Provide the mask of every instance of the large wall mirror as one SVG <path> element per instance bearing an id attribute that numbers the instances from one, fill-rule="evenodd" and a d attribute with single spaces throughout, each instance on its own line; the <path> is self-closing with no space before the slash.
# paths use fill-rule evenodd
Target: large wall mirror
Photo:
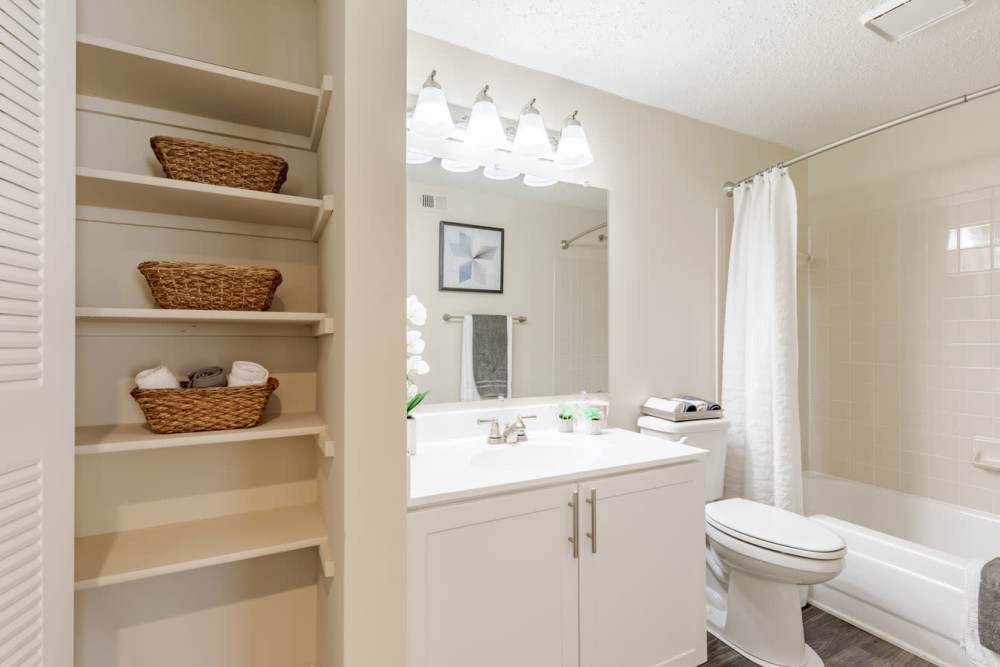
<path id="1" fill-rule="evenodd" d="M 419 351 L 428 372 L 412 377 L 428 403 L 471 401 L 500 397 L 511 398 L 607 391 L 608 377 L 607 196 L 606 190 L 563 183 L 531 188 L 519 178 L 503 181 L 486 178 L 481 169 L 467 174 L 445 171 L 436 159 L 426 164 L 407 166 L 407 294 L 414 295 L 427 310 L 426 324 L 409 328 L 420 332 L 420 341 L 410 351 Z"/>

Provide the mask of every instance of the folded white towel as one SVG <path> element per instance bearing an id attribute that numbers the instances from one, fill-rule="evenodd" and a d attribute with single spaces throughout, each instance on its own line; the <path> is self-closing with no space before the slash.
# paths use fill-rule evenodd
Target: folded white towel
<path id="1" fill-rule="evenodd" d="M 180 383 L 171 371 L 163 365 L 144 370 L 139 373 L 135 376 L 135 384 L 141 389 L 161 389 L 180 388 Z"/>
<path id="2" fill-rule="evenodd" d="M 232 366 L 228 378 L 228 386 L 233 387 L 244 386 L 261 385 L 266 383 L 269 377 L 269 373 L 267 369 L 257 363 L 246 361 L 235 361 Z"/>
<path id="3" fill-rule="evenodd" d="M 642 405 L 642 412 L 645 414 L 658 417 L 665 415 L 677 415 L 687 410 L 687 404 L 683 401 L 651 397 Z"/>

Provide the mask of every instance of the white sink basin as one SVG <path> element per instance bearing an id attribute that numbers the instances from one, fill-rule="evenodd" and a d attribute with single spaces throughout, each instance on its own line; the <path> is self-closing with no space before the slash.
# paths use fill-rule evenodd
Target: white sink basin
<path id="1" fill-rule="evenodd" d="M 511 445 L 493 445 L 494 449 L 476 454 L 469 461 L 474 466 L 484 468 L 523 469 L 521 468 L 555 465 L 580 465 L 596 459 L 600 453 L 594 448 L 585 446 L 540 444 L 530 442 Z"/>

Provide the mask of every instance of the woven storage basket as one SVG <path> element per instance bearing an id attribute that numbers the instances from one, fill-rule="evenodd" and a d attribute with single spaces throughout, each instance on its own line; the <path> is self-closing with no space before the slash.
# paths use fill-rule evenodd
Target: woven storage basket
<path id="1" fill-rule="evenodd" d="M 262 417 L 270 396 L 279 384 L 277 378 L 269 378 L 266 384 L 240 387 L 189 388 L 173 389 L 133 389 L 130 394 L 140 406 L 152 431 L 162 434 L 246 428 L 256 426 Z"/>
<path id="2" fill-rule="evenodd" d="M 147 280 L 154 299 L 161 308 L 178 309 L 252 311 L 266 311 L 271 307 L 274 293 L 282 281 L 281 272 L 272 268 L 161 261 L 147 261 L 139 264 L 138 269 Z"/>
<path id="3" fill-rule="evenodd" d="M 227 147 L 208 143 L 166 136 L 155 136 L 150 139 L 151 146 L 167 177 L 173 179 L 277 193 L 287 178 L 288 165 L 285 160 L 277 156 Z"/>

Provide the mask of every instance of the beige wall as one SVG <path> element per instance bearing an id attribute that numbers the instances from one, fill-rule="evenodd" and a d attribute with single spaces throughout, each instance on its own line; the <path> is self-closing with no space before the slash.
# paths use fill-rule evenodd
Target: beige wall
<path id="1" fill-rule="evenodd" d="M 612 396 L 612 420 L 617 426 L 634 427 L 640 403 L 651 394 L 690 393 L 714 395 L 716 354 L 716 209 L 724 220 L 731 215 L 731 201 L 721 192 L 724 181 L 746 176 L 793 153 L 786 148 L 498 60 L 411 31 L 408 45 L 407 90 L 413 94 L 433 67 L 439 70 L 438 78 L 453 103 L 469 106 L 484 83 L 489 83 L 502 116 L 516 118 L 521 106 L 535 96 L 548 126 L 556 129 L 567 114 L 578 108 L 596 158 L 595 164 L 580 173 L 579 178 L 609 190 L 610 387 Z"/>
<path id="2" fill-rule="evenodd" d="M 514 324 L 513 396 L 521 397 L 571 393 L 584 387 L 557 387 L 553 364 L 558 343 L 555 339 L 555 275 L 557 262 L 590 259 L 606 284 L 606 245 L 597 243 L 595 235 L 582 240 L 565 252 L 558 242 L 606 221 L 606 210 L 542 201 L 535 197 L 508 195 L 506 186 L 501 191 L 407 180 L 407 294 L 415 294 L 428 309 L 428 324 L 419 328 L 428 344 L 422 357 L 429 362 L 432 372 L 418 379 L 420 390 L 429 390 L 428 403 L 459 401 L 462 324 L 442 321 L 443 313 L 507 314 L 528 316 L 527 324 Z M 504 228 L 504 294 L 467 293 L 438 291 L 439 229 L 440 220 Z M 603 354 L 604 363 L 589 374 L 602 376 L 598 385 L 586 387 L 591 391 L 607 390 L 607 301 L 603 295 L 594 295 L 600 305 L 599 322 L 580 337 Z M 421 193 L 447 197 L 445 210 L 424 208 L 419 201 Z"/>
<path id="3" fill-rule="evenodd" d="M 336 458 L 322 460 L 319 472 L 320 499 L 329 527 L 337 577 L 320 582 L 318 667 L 401 667 L 405 653 L 405 529 L 406 509 L 405 422 L 405 115 L 406 3 L 402 0 L 317 0 L 319 39 L 319 69 L 334 77 L 334 94 L 320 150 L 320 189 L 335 195 L 335 213 L 320 244 L 320 307 L 334 315 L 337 333 L 319 345 L 318 408 L 329 424 L 336 444 Z"/>
<path id="4" fill-rule="evenodd" d="M 1000 512 L 1000 478 L 971 466 L 972 437 L 1000 435 L 1000 337 L 1000 264 L 997 247 L 1000 236 L 1000 98 L 986 98 L 850 145 L 814 160 L 810 168 L 811 282 L 813 469 L 989 511 Z M 982 233 L 980 243 L 970 237 L 965 249 L 949 250 L 949 235 L 964 229 L 969 237 Z"/>

